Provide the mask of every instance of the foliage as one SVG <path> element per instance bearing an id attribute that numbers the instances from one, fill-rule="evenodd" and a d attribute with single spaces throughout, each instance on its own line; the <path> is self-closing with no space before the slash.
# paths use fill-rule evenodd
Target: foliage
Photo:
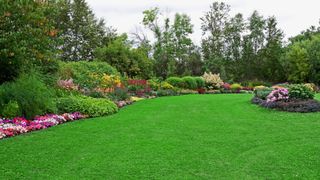
<path id="1" fill-rule="evenodd" d="M 52 44 L 54 44 L 52 40 L 56 35 L 56 30 L 53 26 L 53 21 L 52 17 L 55 13 L 55 9 L 53 9 L 53 2 L 42 3 L 38 1 L 30 0 L 19 1 L 5 0 L 1 0 L 0 13 L 0 65 L 1 69 L 0 74 L 0 84 L 1 84 L 7 81 L 11 81 L 18 77 L 21 72 L 28 72 L 31 68 L 38 67 L 44 73 L 53 74 L 57 69 L 56 63 L 53 59 L 52 55 L 54 51 L 52 49 Z"/>
<path id="2" fill-rule="evenodd" d="M 128 89 L 127 88 L 123 88 L 117 87 L 113 92 L 108 94 L 108 95 L 112 100 L 117 101 L 124 101 L 129 99 L 130 97 L 128 93 Z"/>
<path id="3" fill-rule="evenodd" d="M 114 40 L 105 46 L 100 48 L 96 49 L 95 53 L 97 60 L 109 63 L 111 65 L 117 69 L 121 74 L 126 75 L 130 77 L 140 77 L 144 79 L 149 79 L 152 75 L 152 71 L 153 63 L 151 59 L 149 59 L 147 54 L 141 49 L 134 49 L 128 39 L 126 34 L 122 34 L 124 35 L 118 37 Z"/>
<path id="4" fill-rule="evenodd" d="M 90 61 L 94 59 L 94 50 L 98 47 L 102 46 L 110 35 L 113 36 L 114 31 L 111 27 L 106 28 L 103 19 L 98 20 L 90 8 L 88 4 L 85 0 L 63 0 L 56 2 L 56 6 L 57 14 L 54 16 L 55 20 L 55 25 L 58 29 L 57 38 L 57 42 L 56 49 L 60 50 L 59 58 L 65 61 L 75 61 L 86 60 Z"/>
<path id="5" fill-rule="evenodd" d="M 230 87 L 232 91 L 240 91 L 242 87 L 240 84 L 236 83 L 235 83 L 230 86 Z"/>
<path id="6" fill-rule="evenodd" d="M 148 83 L 150 87 L 153 91 L 157 91 L 159 89 L 160 85 L 161 84 L 159 80 L 155 79 L 151 79 L 147 81 L 149 82 Z"/>
<path id="7" fill-rule="evenodd" d="M 289 97 L 292 99 L 313 99 L 314 97 L 314 92 L 309 88 L 302 84 L 292 84 L 294 85 L 290 85 L 289 92 Z"/>
<path id="8" fill-rule="evenodd" d="M 186 85 L 184 85 L 184 80 L 182 78 L 178 77 L 170 77 L 166 79 L 166 83 L 167 82 L 173 86 L 175 87 L 182 88 Z"/>
<path id="9" fill-rule="evenodd" d="M 8 101 L 10 102 L 5 105 L 4 106 L 1 112 L 0 113 L 3 117 L 8 118 L 12 118 L 17 117 L 22 115 L 21 110 L 17 101 Z"/>
<path id="10" fill-rule="evenodd" d="M 187 77 L 183 77 L 182 79 L 184 83 L 184 88 L 186 89 L 190 89 L 192 90 L 197 89 L 198 85 L 196 80 L 194 80 L 196 79 L 190 76 L 185 76 Z"/>
<path id="11" fill-rule="evenodd" d="M 91 117 L 95 117 L 109 115 L 117 112 L 118 110 L 117 106 L 111 101 L 107 99 L 103 98 L 95 98 L 84 96 L 79 95 L 75 96 L 71 96 L 60 98 L 58 100 L 57 104 L 59 112 L 63 113 L 66 112 L 79 112 L 83 114 L 85 114 Z"/>
<path id="12" fill-rule="evenodd" d="M 289 93 L 288 89 L 284 88 L 278 88 L 280 89 L 276 89 L 271 92 L 267 97 L 267 102 L 283 101 L 288 100 L 289 98 Z"/>
<path id="13" fill-rule="evenodd" d="M 268 88 L 263 86 L 258 86 L 256 87 L 255 87 L 254 91 L 255 97 L 260 98 L 258 99 L 266 100 L 268 95 L 272 92 L 273 89 L 272 88 Z"/>
<path id="14" fill-rule="evenodd" d="M 206 87 L 205 86 L 205 80 L 201 77 L 194 77 L 195 82 L 196 80 L 197 86 L 198 89 Z"/>
<path id="15" fill-rule="evenodd" d="M 207 73 L 205 72 L 203 76 L 201 77 L 205 80 L 206 86 L 210 89 L 218 89 L 223 85 L 223 81 L 220 77 L 220 74 L 212 74 L 211 72 Z"/>
<path id="16" fill-rule="evenodd" d="M 176 75 L 181 75 L 198 71 L 199 65 L 199 57 L 201 57 L 199 52 L 192 42 L 190 35 L 193 31 L 193 26 L 190 17 L 185 14 L 176 13 L 172 24 L 171 21 L 168 17 L 162 17 L 159 8 L 152 8 L 143 12 L 144 17 L 142 22 L 144 26 L 154 34 L 155 41 L 152 47 L 153 55 L 154 60 L 155 59 L 155 75 L 164 79 L 169 76 Z M 197 69 L 192 69 L 191 64 L 195 64 Z M 163 18 L 163 24 L 158 22 Z"/>
<path id="17" fill-rule="evenodd" d="M 60 63 L 59 76 L 60 79 L 73 79 L 73 83 L 78 84 L 80 87 L 85 88 L 90 88 L 90 89 L 99 87 L 102 88 L 106 88 L 120 83 L 120 77 L 118 76 L 118 72 L 111 66 L 108 64 L 104 62 L 92 62 L 80 61 L 78 62 L 69 62 L 65 63 L 65 62 Z"/>
<path id="18" fill-rule="evenodd" d="M 170 84 L 171 83 L 166 82 L 162 82 L 161 85 L 161 89 L 168 90 L 173 90 L 174 88 L 175 87 Z"/>
<path id="19" fill-rule="evenodd" d="M 318 90 L 317 86 L 313 83 L 305 83 L 304 86 L 305 86 L 311 90 L 313 92 L 317 92 Z"/>
<path id="20" fill-rule="evenodd" d="M 16 101 L 22 112 L 22 115 L 27 118 L 31 118 L 37 115 L 41 115 L 47 113 L 52 113 L 56 111 L 56 107 L 54 99 L 54 92 L 44 84 L 37 73 L 31 71 L 30 74 L 23 74 L 14 82 L 3 84 L 0 88 L 1 97 L 0 100 L 0 109 L 4 109 L 2 108 L 11 101 Z"/>

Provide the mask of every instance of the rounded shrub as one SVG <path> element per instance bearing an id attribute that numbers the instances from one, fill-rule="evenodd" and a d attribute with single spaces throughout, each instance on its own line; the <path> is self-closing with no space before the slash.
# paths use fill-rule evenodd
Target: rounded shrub
<path id="1" fill-rule="evenodd" d="M 104 98 L 95 98 L 79 95 L 75 96 L 69 96 L 61 98 L 58 99 L 57 105 L 60 113 L 64 113 L 79 112 L 83 114 L 87 115 L 91 117 L 95 117 L 113 114 L 114 113 L 118 111 L 118 106 L 117 108 L 116 104 L 109 100 Z"/>
<path id="2" fill-rule="evenodd" d="M 11 118 L 18 117 L 22 115 L 21 110 L 17 101 L 9 101 L 9 103 L 5 105 L 1 113 L 2 116 L 6 118 Z"/>
<path id="3" fill-rule="evenodd" d="M 184 83 L 184 88 L 187 89 L 196 89 L 197 87 L 197 83 L 196 81 L 193 77 L 189 76 L 185 76 L 187 77 L 183 77 L 182 79 Z"/>
<path id="4" fill-rule="evenodd" d="M 231 90 L 236 91 L 240 91 L 242 87 L 240 84 L 234 83 L 236 84 L 233 84 L 230 86 Z"/>
<path id="5" fill-rule="evenodd" d="M 184 82 L 182 78 L 176 77 L 170 77 L 166 79 L 166 83 L 167 82 L 173 86 L 176 87 L 180 88 L 184 88 Z"/>
<path id="6" fill-rule="evenodd" d="M 201 77 L 194 77 L 195 82 L 196 80 L 197 86 L 198 89 L 206 87 L 205 86 L 205 80 Z"/>
<path id="7" fill-rule="evenodd" d="M 290 84 L 289 91 L 289 98 L 292 99 L 303 99 L 301 100 L 313 99 L 314 97 L 314 92 L 312 92 L 312 90 L 306 86 L 302 84 L 292 84 L 291 86 Z"/>

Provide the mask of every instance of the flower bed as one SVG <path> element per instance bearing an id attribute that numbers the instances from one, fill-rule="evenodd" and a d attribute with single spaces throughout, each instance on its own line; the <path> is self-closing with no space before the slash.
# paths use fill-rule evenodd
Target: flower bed
<path id="1" fill-rule="evenodd" d="M 311 112 L 320 112 L 320 102 L 314 99 L 314 93 L 311 89 L 304 85 L 298 84 L 287 84 L 285 89 L 283 86 L 274 86 L 271 88 L 263 87 L 259 87 L 254 90 L 255 96 L 251 101 L 252 103 L 257 104 L 261 106 L 266 108 L 275 109 L 283 111 L 304 113 Z"/>
<path id="2" fill-rule="evenodd" d="M 38 116 L 33 120 L 26 120 L 28 119 L 18 117 L 13 119 L 1 119 L 0 117 L 0 139 L 7 138 L 5 137 L 10 137 L 25 133 L 42 129 L 44 129 L 64 123 L 69 121 L 73 121 L 85 118 L 88 116 L 82 114 L 78 112 L 74 112 L 76 113 L 66 113 L 61 115 L 57 115 L 53 114 L 44 116 Z"/>

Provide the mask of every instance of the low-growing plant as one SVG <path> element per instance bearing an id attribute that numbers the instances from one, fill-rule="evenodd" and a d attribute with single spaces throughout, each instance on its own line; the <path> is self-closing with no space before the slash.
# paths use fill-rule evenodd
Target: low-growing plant
<path id="1" fill-rule="evenodd" d="M 306 86 L 302 84 L 293 84 L 291 85 L 290 86 L 289 91 L 289 95 L 290 99 L 302 99 L 304 100 L 309 99 L 313 99 L 314 97 L 314 92 L 312 92 L 312 90 Z"/>
<path id="2" fill-rule="evenodd" d="M 266 100 L 268 95 L 272 92 L 272 90 L 274 89 L 263 86 L 263 88 L 261 85 L 258 89 L 257 86 L 254 91 L 255 97 L 259 98 L 263 100 Z"/>
<path id="3" fill-rule="evenodd" d="M 119 101 L 123 101 L 129 99 L 130 97 L 128 93 L 128 89 L 126 88 L 115 88 L 115 90 L 111 93 L 108 95 L 112 100 Z"/>
<path id="4" fill-rule="evenodd" d="M 118 106 L 117 108 L 116 104 L 109 100 L 104 98 L 95 98 L 79 95 L 75 96 L 71 96 L 60 98 L 58 100 L 57 105 L 60 113 L 73 112 L 79 112 L 88 116 L 93 117 L 103 116 L 112 114 L 118 111 Z"/>

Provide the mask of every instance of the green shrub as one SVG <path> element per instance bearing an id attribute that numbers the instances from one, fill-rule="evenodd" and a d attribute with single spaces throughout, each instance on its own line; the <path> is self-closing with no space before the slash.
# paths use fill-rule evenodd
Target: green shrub
<path id="1" fill-rule="evenodd" d="M 197 84 L 197 88 L 204 88 L 205 86 L 205 80 L 201 77 L 194 77 L 194 81 L 195 80 Z"/>
<path id="2" fill-rule="evenodd" d="M 173 86 L 176 87 L 180 88 L 184 88 L 184 80 L 182 78 L 176 77 L 168 77 L 170 78 L 166 79 L 166 83 L 167 82 Z"/>
<path id="3" fill-rule="evenodd" d="M 12 118 L 22 116 L 21 110 L 18 103 L 16 102 L 18 101 L 9 101 L 9 103 L 5 105 L 1 113 L 2 116 L 6 118 Z"/>
<path id="4" fill-rule="evenodd" d="M 171 90 L 175 89 L 174 86 L 173 87 L 170 83 L 166 82 L 162 82 L 161 85 L 161 89 L 167 90 Z"/>
<path id="5" fill-rule="evenodd" d="M 261 88 L 255 88 L 254 93 L 256 95 L 254 96 L 263 100 L 266 100 L 267 96 L 271 93 L 273 89 L 271 88 L 266 87 L 262 86 L 256 86 Z"/>
<path id="6" fill-rule="evenodd" d="M 152 79 L 148 80 L 148 83 L 150 87 L 153 91 L 157 91 L 159 89 L 160 85 L 160 81 L 156 79 Z"/>
<path id="7" fill-rule="evenodd" d="M 314 92 L 312 92 L 312 90 L 306 86 L 302 84 L 293 84 L 289 86 L 289 98 L 292 99 L 313 99 L 314 97 Z"/>
<path id="8" fill-rule="evenodd" d="M 189 76 L 185 76 L 187 77 L 183 77 L 182 79 L 184 83 L 184 88 L 187 89 L 196 89 L 197 87 L 197 83 L 196 81 L 193 77 Z"/>
<path id="9" fill-rule="evenodd" d="M 95 98 L 78 95 L 79 96 L 71 96 L 67 97 L 59 98 L 57 103 L 58 107 L 60 113 L 71 112 L 79 112 L 90 116 L 91 117 L 95 117 L 113 114 L 114 113 L 118 111 L 116 104 L 109 100 L 104 98 Z"/>
<path id="10" fill-rule="evenodd" d="M 113 92 L 108 95 L 112 100 L 119 101 L 123 101 L 129 99 L 128 89 L 126 88 L 115 88 L 114 92 Z"/>
<path id="11" fill-rule="evenodd" d="M 233 84 L 230 86 L 231 90 L 236 91 L 240 91 L 242 87 L 240 84 L 234 83 L 236 84 Z"/>
<path id="12" fill-rule="evenodd" d="M 47 113 L 52 113 L 56 112 L 55 96 L 54 91 L 46 86 L 43 82 L 38 73 L 34 72 L 33 73 L 21 75 L 15 82 L 4 84 L 0 87 L 1 91 L 0 104 L 0 109 L 3 109 L 5 105 L 12 101 L 16 101 L 21 110 L 23 116 L 27 118 L 32 118 L 37 115 L 41 115 Z"/>
<path id="13" fill-rule="evenodd" d="M 116 69 L 109 65 L 108 63 L 104 62 L 94 62 L 81 61 L 77 62 L 69 62 L 65 63 L 65 62 L 60 63 L 59 76 L 60 79 L 73 79 L 75 83 L 80 85 L 81 87 L 86 88 L 94 88 L 98 87 L 99 83 L 100 83 L 97 78 L 97 76 L 101 77 L 105 74 L 110 75 L 119 75 L 119 74 Z"/>

